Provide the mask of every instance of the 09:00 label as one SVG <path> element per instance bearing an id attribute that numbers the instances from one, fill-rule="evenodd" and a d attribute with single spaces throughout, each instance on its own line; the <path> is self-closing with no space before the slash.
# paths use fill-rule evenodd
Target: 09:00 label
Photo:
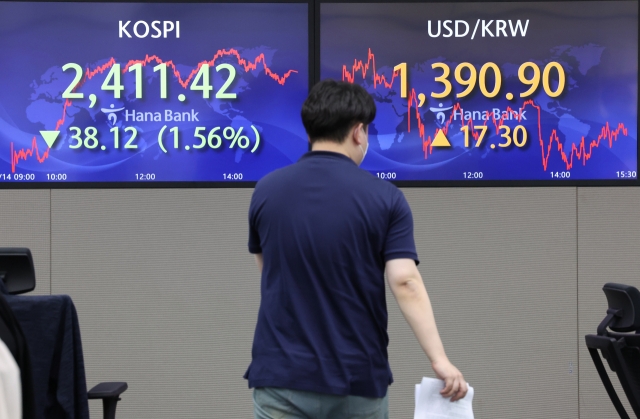
<path id="1" fill-rule="evenodd" d="M 5 180 L 26 181 L 31 181 L 35 180 L 36 175 L 32 173 L 22 174 L 13 174 L 9 173 L 9 174 L 0 173 L 0 180 Z"/>

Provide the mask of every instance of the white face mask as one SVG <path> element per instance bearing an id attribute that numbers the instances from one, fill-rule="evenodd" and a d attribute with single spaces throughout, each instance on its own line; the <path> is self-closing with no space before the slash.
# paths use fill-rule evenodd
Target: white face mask
<path id="1" fill-rule="evenodd" d="M 367 142 L 367 146 L 364 150 L 360 144 L 359 146 L 363 154 L 363 159 L 362 157 L 361 163 L 361 165 L 363 160 L 364 162 L 364 159 L 368 151 L 369 144 Z"/>
<path id="2" fill-rule="evenodd" d="M 369 142 L 367 140 L 367 144 L 366 149 L 363 149 L 361 145 L 359 145 L 359 147 L 363 154 L 363 157 L 360 164 L 362 164 L 362 160 L 363 162 L 365 158 L 368 151 L 369 146 Z M 364 132 L 364 127 L 363 130 Z M 366 135 L 366 132 L 365 133 Z"/>

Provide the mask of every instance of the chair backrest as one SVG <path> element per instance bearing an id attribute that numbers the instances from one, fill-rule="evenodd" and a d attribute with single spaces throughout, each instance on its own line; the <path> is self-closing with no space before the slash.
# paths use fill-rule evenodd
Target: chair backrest
<path id="1" fill-rule="evenodd" d="M 608 303 L 607 315 L 598 327 L 598 334 L 585 336 L 586 344 L 603 383 L 618 413 L 622 419 L 630 419 L 615 391 L 600 357 L 598 350 L 602 351 L 602 355 L 607 361 L 611 370 L 616 372 L 622 386 L 631 406 L 637 417 L 640 417 L 640 332 L 640 293 L 637 288 L 622 284 L 608 283 L 603 287 Z"/>
<path id="2" fill-rule="evenodd" d="M 608 283 L 604 285 L 603 290 L 607 299 L 609 307 L 608 313 L 615 310 L 618 314 L 613 316 L 608 326 L 612 330 L 616 332 L 635 332 L 640 330 L 640 292 L 636 287 L 615 283 Z"/>
<path id="3" fill-rule="evenodd" d="M 11 313 L 17 325 L 21 319 L 29 326 L 20 330 L 25 349 L 30 344 L 31 354 L 24 359 L 32 358 L 37 360 L 33 368 L 21 369 L 28 372 L 22 379 L 23 385 L 23 398 L 28 399 L 24 404 L 23 415 L 25 419 L 61 417 L 60 407 L 57 396 L 64 393 L 65 400 L 71 400 L 76 417 L 88 417 L 88 398 L 98 398 L 103 400 L 103 419 L 115 419 L 116 406 L 120 395 L 128 388 L 127 383 L 120 382 L 100 383 L 87 394 L 79 327 L 76 311 L 70 297 L 58 295 L 27 297 L 0 296 L 7 312 Z M 31 251 L 26 248 L 0 248 L 0 284 L 8 294 L 20 294 L 32 291 L 35 287 L 35 271 Z M 61 365 L 63 355 L 67 366 L 73 366 L 55 374 L 57 378 L 52 378 L 53 365 Z M 58 351 L 56 342 L 64 341 L 68 342 L 66 351 Z M 58 381 L 68 383 L 74 381 L 73 385 L 67 385 L 62 391 Z M 33 387 L 29 392 L 25 391 L 26 387 Z M 0 303 L 0 311 L 4 307 Z"/>
<path id="4" fill-rule="evenodd" d="M 28 248 L 0 248 L 0 281 L 4 282 L 4 287 L 9 294 L 20 294 L 29 292 L 35 289 L 35 272 L 32 255 Z"/>

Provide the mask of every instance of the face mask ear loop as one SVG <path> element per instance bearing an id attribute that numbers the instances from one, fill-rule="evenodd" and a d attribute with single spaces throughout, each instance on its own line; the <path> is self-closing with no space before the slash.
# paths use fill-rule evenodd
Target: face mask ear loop
<path id="1" fill-rule="evenodd" d="M 367 148 L 365 149 L 364 150 L 360 144 L 359 147 L 362 153 L 363 153 L 363 157 L 361 162 L 361 164 L 364 159 L 368 151 L 368 149 L 369 145 L 367 143 Z"/>
<path id="2" fill-rule="evenodd" d="M 363 162 L 365 158 L 368 151 L 369 145 L 369 143 L 367 143 L 367 148 L 365 149 L 364 150 L 360 144 L 359 143 L 359 147 L 362 153 L 363 153 L 363 157 L 361 162 L 362 164 L 362 160 Z M 364 126 L 363 129 L 362 127 L 363 131 L 364 131 Z"/>

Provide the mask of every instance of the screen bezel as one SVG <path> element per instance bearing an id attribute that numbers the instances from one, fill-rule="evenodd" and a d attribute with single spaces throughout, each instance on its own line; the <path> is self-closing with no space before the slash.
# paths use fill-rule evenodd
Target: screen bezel
<path id="1" fill-rule="evenodd" d="M 114 182 L 21 182 L 0 182 L 0 189 L 115 189 L 142 188 L 253 188 L 257 181 L 186 181 Z M 320 80 L 320 17 L 321 5 L 327 3 L 448 3 L 448 0 L 405 0 L 399 1 L 377 0 L 227 0 L 191 0 L 180 4 L 199 3 L 287 3 L 308 4 L 308 46 L 309 89 Z M 640 177 L 636 179 L 585 180 L 458 180 L 435 181 L 421 180 L 389 181 L 399 187 L 541 187 L 616 186 L 640 186 Z M 14 2 L 48 3 L 53 2 L 100 3 L 130 3 L 126 1 L 64 0 L 41 1 L 37 0 L 10 0 Z M 549 0 L 464 0 L 468 3 L 508 2 L 549 2 Z M 179 3 L 174 0 L 137 0 L 136 3 Z M 636 160 L 640 161 L 640 147 L 637 147 L 638 153 Z M 638 98 L 637 109 L 640 115 L 640 100 Z M 582 0 L 586 1 L 617 1 L 615 0 Z M 558 0 L 562 2 L 570 2 L 573 0 Z M 0 0 L 0 4 L 9 1 Z M 638 39 L 640 46 L 640 29 Z M 620 0 L 624 1 L 637 1 L 635 0 Z"/>

